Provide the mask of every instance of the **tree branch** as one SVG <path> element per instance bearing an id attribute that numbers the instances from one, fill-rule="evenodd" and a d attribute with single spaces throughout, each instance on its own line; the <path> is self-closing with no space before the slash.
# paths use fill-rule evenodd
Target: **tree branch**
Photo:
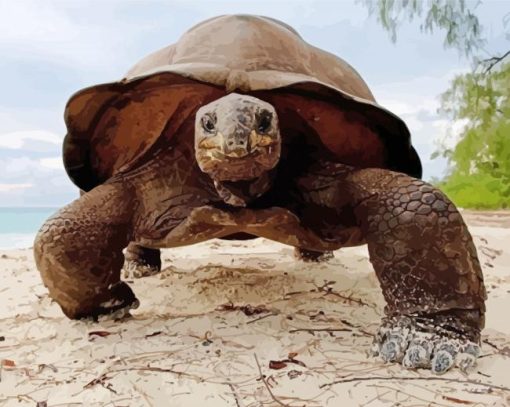
<path id="1" fill-rule="evenodd" d="M 510 50 L 507 51 L 507 52 L 500 56 L 494 56 L 490 58 L 485 59 L 481 60 L 482 64 L 487 64 L 487 65 L 483 72 L 485 74 L 489 73 L 497 64 L 503 61 L 506 57 L 510 55 Z"/>
<path id="2" fill-rule="evenodd" d="M 441 377 L 399 377 L 377 376 L 371 377 L 355 377 L 342 379 L 320 385 L 319 388 L 329 387 L 336 384 L 347 383 L 351 382 L 372 381 L 390 381 L 388 380 L 397 381 L 442 381 L 449 382 L 464 383 L 486 387 L 490 389 L 495 389 L 510 392 L 510 388 L 503 386 L 480 382 L 473 380 L 459 380 L 451 378 Z"/>

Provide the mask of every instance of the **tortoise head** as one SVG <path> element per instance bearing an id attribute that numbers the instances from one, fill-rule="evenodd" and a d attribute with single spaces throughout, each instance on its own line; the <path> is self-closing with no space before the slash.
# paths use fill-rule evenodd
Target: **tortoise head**
<path id="1" fill-rule="evenodd" d="M 200 108 L 196 113 L 195 126 L 195 153 L 199 168 L 217 182 L 255 180 L 259 178 L 276 166 L 280 158 L 281 142 L 277 115 L 273 105 L 252 96 L 231 93 Z"/>

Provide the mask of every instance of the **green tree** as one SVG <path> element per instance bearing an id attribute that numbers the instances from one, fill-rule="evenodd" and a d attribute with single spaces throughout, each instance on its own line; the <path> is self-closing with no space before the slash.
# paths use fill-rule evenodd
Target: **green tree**
<path id="1" fill-rule="evenodd" d="M 360 0 L 389 33 L 394 42 L 397 38 L 397 29 L 406 21 L 420 20 L 420 29 L 425 32 L 441 31 L 445 33 L 444 46 L 457 49 L 462 55 L 472 60 L 472 72 L 460 75 L 454 78 L 449 89 L 442 94 L 440 112 L 450 119 L 452 124 L 460 121 L 465 124 L 461 132 L 457 135 L 458 141 L 453 148 L 447 148 L 444 140 L 439 143 L 438 149 L 432 158 L 440 155 L 449 159 L 448 174 L 438 183 L 456 204 L 462 207 L 481 208 L 510 208 L 510 73 L 509 50 L 483 60 L 479 56 L 485 43 L 481 26 L 477 17 L 473 10 L 467 6 L 465 0 Z M 510 12 L 503 18 L 507 25 L 510 19 Z M 510 41 L 510 33 L 506 37 Z"/>
<path id="2" fill-rule="evenodd" d="M 510 62 L 501 62 L 496 70 L 474 72 L 457 76 L 452 82 L 449 89 L 441 96 L 441 111 L 453 120 L 463 120 L 465 124 L 458 142 L 453 149 L 440 148 L 436 155 L 440 154 L 448 158 L 450 164 L 448 174 L 440 184 L 447 194 L 460 206 L 478 208 L 510 208 Z"/>

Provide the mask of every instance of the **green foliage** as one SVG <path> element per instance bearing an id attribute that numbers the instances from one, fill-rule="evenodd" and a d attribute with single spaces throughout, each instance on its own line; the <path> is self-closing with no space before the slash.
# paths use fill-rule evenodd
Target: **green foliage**
<path id="1" fill-rule="evenodd" d="M 465 207 L 487 208 L 510 207 L 510 63 L 501 63 L 497 70 L 486 72 L 474 72 L 457 76 L 453 81 L 449 90 L 442 95 L 442 112 L 453 120 L 463 120 L 467 123 L 459 136 L 459 140 L 453 149 L 442 149 L 441 154 L 449 159 L 450 165 L 449 173 L 441 184 L 444 189 L 456 204 Z"/>
<path id="2" fill-rule="evenodd" d="M 366 7 L 371 15 L 375 14 L 378 21 L 390 34 L 392 41 L 397 41 L 397 28 L 406 20 L 410 22 L 416 19 L 420 20 L 420 28 L 423 32 L 432 33 L 436 29 L 445 32 L 444 46 L 457 49 L 466 56 L 472 55 L 483 43 L 479 21 L 475 14 L 466 6 L 466 0 L 357 0 Z"/>
<path id="3" fill-rule="evenodd" d="M 510 208 L 510 195 L 502 193 L 501 188 L 502 184 L 500 179 L 491 177 L 489 174 L 480 173 L 482 174 L 475 174 L 469 177 L 461 176 L 457 174 L 452 175 L 445 181 L 436 185 L 458 206 L 462 208 L 483 209 L 493 209 Z"/>
<path id="4" fill-rule="evenodd" d="M 368 8 L 370 14 L 375 14 L 380 24 L 390 33 L 392 40 L 396 42 L 396 33 L 399 26 L 405 21 L 419 20 L 421 31 L 431 33 L 436 29 L 445 32 L 444 46 L 454 48 L 475 62 L 473 72 L 457 76 L 452 82 L 449 89 L 442 95 L 442 113 L 451 119 L 451 123 L 465 123 L 464 129 L 457 135 L 457 144 L 453 147 L 448 147 L 444 139 L 439 144 L 438 149 L 431 158 L 442 156 L 447 158 L 449 162 L 448 175 L 442 180 L 434 180 L 435 184 L 441 187 L 458 206 L 472 208 L 510 208 L 510 72 L 509 51 L 482 61 L 477 54 L 484 42 L 478 18 L 466 5 L 466 0 L 357 0 Z M 502 16 L 505 27 L 510 26 L 510 13 Z M 506 36 L 510 41 L 510 32 Z"/>

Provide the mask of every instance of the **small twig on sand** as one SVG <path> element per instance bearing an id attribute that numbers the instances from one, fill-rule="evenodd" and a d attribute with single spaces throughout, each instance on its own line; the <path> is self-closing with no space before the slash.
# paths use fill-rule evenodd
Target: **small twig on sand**
<path id="1" fill-rule="evenodd" d="M 343 295 L 338 292 L 334 291 L 332 286 L 330 285 L 336 283 L 333 281 L 325 281 L 324 285 L 319 286 L 314 284 L 318 292 L 322 292 L 326 295 L 332 295 L 342 299 L 349 302 L 353 302 L 363 306 L 367 306 L 375 309 L 375 305 L 365 302 L 361 299 L 357 298 L 353 298 L 352 295 Z"/>
<path id="2" fill-rule="evenodd" d="M 332 295 L 342 299 L 349 302 L 353 302 L 363 306 L 365 306 L 376 309 L 376 305 L 366 302 L 361 299 L 341 294 L 338 292 L 333 291 L 333 288 L 329 286 L 332 282 L 327 282 L 321 286 L 314 284 L 316 288 L 310 290 L 304 291 L 297 291 L 289 292 L 285 293 L 284 297 L 312 293 L 324 293 L 324 295 Z"/>
<path id="3" fill-rule="evenodd" d="M 334 381 L 329 383 L 325 383 L 319 386 L 322 390 L 322 388 L 338 384 L 353 382 L 370 381 L 374 381 L 378 380 L 383 381 L 417 381 L 421 380 L 426 381 L 442 381 L 452 383 L 469 384 L 487 387 L 488 388 L 506 391 L 510 392 L 510 388 L 503 386 L 495 385 L 487 383 L 480 382 L 473 380 L 459 380 L 451 378 L 441 377 L 398 377 L 376 376 L 371 377 L 361 377 L 347 378 Z"/>
<path id="4" fill-rule="evenodd" d="M 330 289 L 331 290 L 323 290 L 324 293 L 325 291 L 325 295 L 332 295 L 342 299 L 346 301 L 351 302 L 358 303 L 359 305 L 366 306 L 373 308 L 375 308 L 375 306 L 364 301 L 358 298 L 355 298 L 349 295 L 349 296 L 341 294 Z"/>
<path id="5" fill-rule="evenodd" d="M 483 339 L 482 342 L 490 346 L 497 351 L 497 353 L 502 355 L 509 356 L 510 356 L 510 352 L 508 348 L 501 349 L 496 345 L 487 339 Z"/>
<path id="6" fill-rule="evenodd" d="M 450 405 L 440 403 L 436 401 L 432 401 L 428 399 L 420 397 L 418 395 L 407 392 L 400 388 L 395 388 L 388 386 L 382 385 L 376 386 L 378 385 L 374 385 L 370 387 L 376 387 L 380 389 L 388 389 L 395 393 L 395 398 L 399 400 L 406 403 L 406 405 L 434 406 L 435 407 L 449 407 Z M 437 397 L 442 396 L 438 392 L 425 389 L 432 392 Z M 414 401 L 415 402 L 422 402 L 419 404 L 410 404 Z M 405 400 L 402 396 L 408 397 Z"/>
<path id="7" fill-rule="evenodd" d="M 122 401 L 132 400 L 132 397 L 127 397 L 125 398 L 119 398 L 111 401 L 103 405 L 103 407 L 108 407 L 106 406 L 112 405 L 113 407 L 120 406 L 122 405 L 116 404 Z M 75 403 L 70 403 L 72 404 L 59 404 L 58 406 L 62 405 L 67 407 Z M 78 403 L 75 404 L 78 404 L 82 407 L 82 403 Z M 52 404 L 52 406 L 51 407 L 57 406 L 56 404 Z"/>
<path id="8" fill-rule="evenodd" d="M 230 381 L 212 380 L 190 373 L 183 371 L 174 370 L 173 368 L 166 368 L 156 367 L 148 365 L 149 366 L 134 366 L 122 368 L 119 368 L 108 370 L 103 373 L 83 386 L 83 389 L 87 389 L 99 384 L 99 385 L 103 385 L 104 381 L 112 378 L 116 374 L 122 372 L 132 371 L 164 373 L 168 373 L 176 375 L 178 378 L 185 377 L 200 383 L 204 382 L 208 383 L 226 385 L 238 385 L 252 380 L 251 378 L 239 381 L 237 383 L 233 383 Z M 75 396 L 83 391 L 82 389 L 81 391 L 73 395 Z M 108 390 L 112 390 L 110 387 Z"/>
<path id="9" fill-rule="evenodd" d="M 133 386 L 133 387 L 142 397 L 148 405 L 152 407 L 153 405 L 149 399 L 149 397 L 146 392 L 139 388 L 135 383 L 131 382 Z"/>
<path id="10" fill-rule="evenodd" d="M 276 398 L 266 380 L 265 377 L 262 372 L 261 367 L 256 354 L 254 354 L 254 356 L 258 369 L 260 376 L 260 380 L 262 381 L 269 393 L 274 402 L 275 402 L 279 405 L 286 407 L 291 407 L 291 406 L 282 402 L 278 399 Z"/>
<path id="11" fill-rule="evenodd" d="M 229 383 L 228 385 L 231 390 L 235 400 L 236 404 L 237 407 L 241 407 L 238 396 L 237 392 L 233 384 Z"/>
<path id="12" fill-rule="evenodd" d="M 139 367 L 133 366 L 134 367 L 120 368 L 109 370 L 103 373 L 98 377 L 90 381 L 83 386 L 83 389 L 87 389 L 99 384 L 111 391 L 113 391 L 111 388 L 105 387 L 104 381 L 111 379 L 110 375 L 115 374 L 120 372 L 133 371 L 141 371 L 154 372 L 169 373 L 174 374 L 180 377 L 182 376 L 191 378 L 199 381 L 203 381 L 203 379 L 194 375 L 181 371 L 177 371 L 173 369 L 169 368 L 163 368 L 148 366 Z"/>
<path id="13" fill-rule="evenodd" d="M 110 383 L 105 383 L 106 380 L 110 379 L 107 374 L 105 374 L 100 376 L 100 377 L 93 380 L 88 383 L 82 388 L 87 389 L 88 389 L 96 385 L 101 385 L 101 386 L 115 394 L 117 394 L 117 391 L 113 389 L 112 384 Z"/>
<path id="14" fill-rule="evenodd" d="M 349 320 L 344 319 L 340 319 L 340 323 L 341 322 L 345 325 L 352 328 L 357 328 L 360 326 L 357 326 L 348 321 Z"/>
<path id="15" fill-rule="evenodd" d="M 340 328 L 336 329 L 330 328 L 298 328 L 290 330 L 289 329 L 289 333 L 302 332 L 302 331 L 307 332 L 313 334 L 313 332 L 352 332 L 352 330 L 348 328 Z"/>
<path id="16" fill-rule="evenodd" d="M 493 377 L 480 371 L 477 371 L 477 374 L 481 375 L 488 378 L 489 378 Z"/>
<path id="17" fill-rule="evenodd" d="M 255 319 L 248 321 L 247 324 L 250 324 L 258 321 L 269 317 L 279 315 L 276 313 L 271 313 L 259 317 Z"/>
<path id="18" fill-rule="evenodd" d="M 461 399 L 458 398 L 445 395 L 440 396 L 445 400 L 450 401 L 460 404 L 475 404 L 475 402 L 473 401 Z"/>

